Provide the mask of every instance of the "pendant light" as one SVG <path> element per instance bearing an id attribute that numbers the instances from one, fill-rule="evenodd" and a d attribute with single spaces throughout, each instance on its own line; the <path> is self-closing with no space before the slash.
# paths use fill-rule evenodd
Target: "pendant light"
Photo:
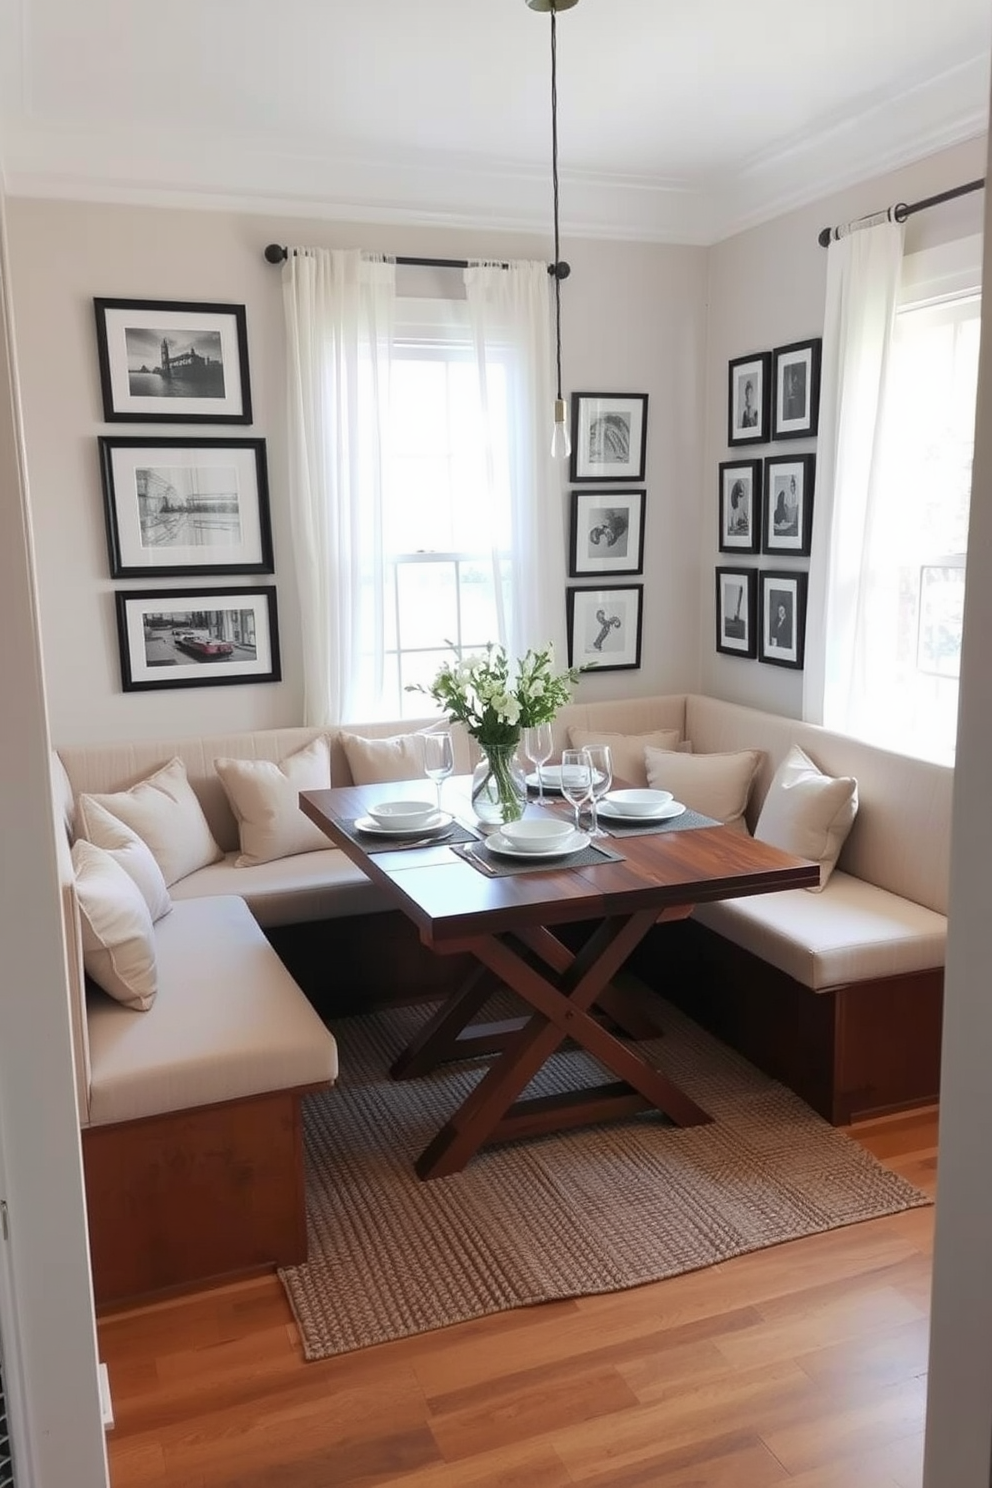
<path id="1" fill-rule="evenodd" d="M 572 8 L 579 0 L 526 0 L 526 4 L 533 10 L 551 14 L 551 93 L 554 260 L 549 269 L 555 280 L 556 395 L 554 407 L 554 419 L 550 453 L 554 459 L 567 459 L 571 452 L 571 443 L 568 428 L 566 405 L 562 395 L 561 352 L 561 281 L 570 274 L 570 266 L 559 258 L 559 182 L 558 177 L 556 12 Z"/>

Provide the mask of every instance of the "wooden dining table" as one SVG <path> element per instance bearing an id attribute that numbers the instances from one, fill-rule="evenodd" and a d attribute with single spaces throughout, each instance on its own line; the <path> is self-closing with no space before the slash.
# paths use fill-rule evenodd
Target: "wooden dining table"
<path id="1" fill-rule="evenodd" d="M 353 823 L 382 800 L 423 793 L 423 781 L 302 791 L 299 806 L 418 928 L 422 942 L 438 955 L 470 952 L 476 964 L 464 983 L 446 998 L 391 1067 L 393 1079 L 425 1077 L 442 1062 L 490 1056 L 490 1067 L 417 1159 L 416 1172 L 424 1180 L 459 1172 L 482 1146 L 657 1109 L 681 1127 L 709 1121 L 709 1115 L 647 1058 L 638 1043 L 660 1032 L 643 1001 L 613 980 L 640 941 L 657 923 L 686 918 L 698 903 L 814 885 L 819 867 L 719 824 L 610 837 L 602 844 L 612 856 L 584 864 L 565 859 L 505 875 L 472 864 L 450 841 L 416 839 L 415 847 L 356 831 Z M 543 1096 L 521 1095 L 547 1060 L 570 1038 L 615 1077 L 607 1083 Z M 498 988 L 511 987 L 526 1008 L 524 1016 L 497 1022 L 473 1023 Z M 469 781 L 447 781 L 445 805 L 463 827 L 476 830 L 469 804 Z"/>

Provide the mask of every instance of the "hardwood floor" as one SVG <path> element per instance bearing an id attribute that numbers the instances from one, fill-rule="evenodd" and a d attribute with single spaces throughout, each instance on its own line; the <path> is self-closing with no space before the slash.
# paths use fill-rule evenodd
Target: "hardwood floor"
<path id="1" fill-rule="evenodd" d="M 774 1247 L 708 1269 L 628 1291 L 523 1309 L 315 1364 L 303 1363 L 289 1307 L 274 1275 L 101 1319 L 100 1352 L 109 1369 L 117 1425 L 108 1438 L 113 1488 L 339 1488 L 402 1484 L 404 1488 L 797 1488 L 919 1488 L 921 1478 L 933 1209 L 920 1209 Z M 930 1192 L 936 1183 L 937 1116 L 934 1110 L 869 1122 L 850 1131 L 882 1160 Z"/>

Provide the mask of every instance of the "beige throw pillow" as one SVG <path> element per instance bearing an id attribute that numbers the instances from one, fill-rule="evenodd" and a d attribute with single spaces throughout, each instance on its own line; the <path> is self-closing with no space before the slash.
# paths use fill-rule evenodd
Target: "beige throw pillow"
<path id="1" fill-rule="evenodd" d="M 110 855 L 129 875 L 140 891 L 148 907 L 153 923 L 172 910 L 172 901 L 162 873 L 152 853 L 142 839 L 120 820 L 98 804 L 95 799 L 90 799 L 86 809 L 87 830 L 84 838 Z"/>
<path id="2" fill-rule="evenodd" d="M 188 781 L 185 766 L 178 756 L 158 771 L 126 791 L 91 795 L 82 793 L 77 804 L 77 825 L 82 835 L 92 840 L 88 811 L 90 802 L 94 801 L 129 826 L 149 847 L 168 885 L 221 858 L 223 854 L 213 837 L 199 802 Z"/>
<path id="3" fill-rule="evenodd" d="M 799 746 L 793 745 L 775 773 L 762 806 L 755 830 L 755 837 L 796 856 L 820 863 L 820 884 L 811 886 L 809 892 L 821 892 L 828 882 L 858 810 L 858 786 L 854 777 L 831 777 L 824 775 Z"/>
<path id="4" fill-rule="evenodd" d="M 608 745 L 611 750 L 614 780 L 642 789 L 648 785 L 645 758 L 645 747 L 651 747 L 662 750 L 674 750 L 678 748 L 681 736 L 678 729 L 661 729 L 640 734 L 614 733 L 579 727 L 569 727 L 568 734 L 571 747 L 582 748 L 597 745 Z"/>
<path id="5" fill-rule="evenodd" d="M 131 1009 L 146 1011 L 151 1007 L 157 992 L 154 935 L 150 911 L 137 885 L 108 852 L 81 838 L 71 848 L 80 913 L 84 971 L 108 994 Z"/>
<path id="6" fill-rule="evenodd" d="M 299 806 L 299 791 L 330 788 L 329 744 L 326 736 L 318 736 L 312 742 L 276 764 L 271 761 L 217 758 L 214 765 L 238 822 L 241 851 L 235 867 L 248 867 L 297 854 L 329 848 L 331 844 L 327 836 L 303 814 Z"/>
<path id="7" fill-rule="evenodd" d="M 762 753 L 754 750 L 705 754 L 670 752 L 647 748 L 646 755 L 648 785 L 652 788 L 670 790 L 677 801 L 742 833 L 748 833 L 744 815 L 751 789 L 761 763 Z"/>
<path id="8" fill-rule="evenodd" d="M 420 736 L 415 733 L 373 739 L 342 731 L 339 737 L 345 753 L 353 781 L 357 785 L 373 784 L 422 778 L 424 774 L 424 757 Z"/>

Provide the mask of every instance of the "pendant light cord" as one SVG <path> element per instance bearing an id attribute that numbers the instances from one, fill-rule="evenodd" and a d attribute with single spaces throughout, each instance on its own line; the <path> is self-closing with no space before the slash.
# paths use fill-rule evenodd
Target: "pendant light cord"
<path id="1" fill-rule="evenodd" d="M 552 172 L 553 194 L 554 238 L 555 318 L 556 324 L 556 398 L 560 402 L 562 398 L 561 298 L 559 227 L 558 135 L 557 130 L 557 62 L 556 7 L 552 0 L 551 11 L 551 100 L 552 126 Z"/>

